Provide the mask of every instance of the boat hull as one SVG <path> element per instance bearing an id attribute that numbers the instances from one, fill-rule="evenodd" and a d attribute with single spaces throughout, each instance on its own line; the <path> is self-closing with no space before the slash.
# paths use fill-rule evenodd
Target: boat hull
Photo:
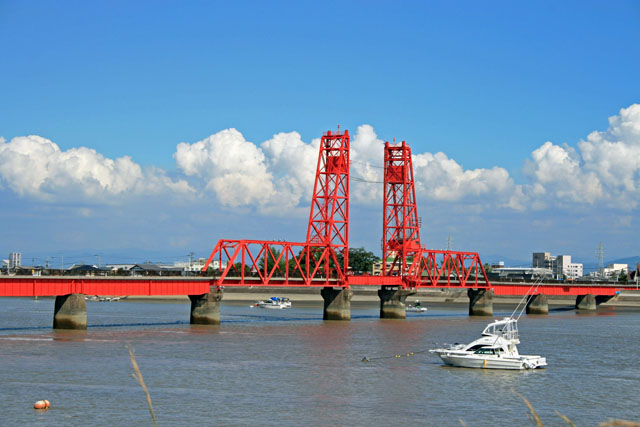
<path id="1" fill-rule="evenodd" d="M 259 308 L 274 309 L 283 309 L 290 308 L 290 307 L 278 305 L 258 305 Z"/>
<path id="2" fill-rule="evenodd" d="M 475 355 L 470 355 L 450 353 L 443 352 L 438 354 L 445 364 L 452 366 L 469 368 L 490 369 L 521 370 L 541 368 L 546 366 L 546 359 L 538 356 L 499 357 L 494 356 L 482 357 L 478 357 Z"/>

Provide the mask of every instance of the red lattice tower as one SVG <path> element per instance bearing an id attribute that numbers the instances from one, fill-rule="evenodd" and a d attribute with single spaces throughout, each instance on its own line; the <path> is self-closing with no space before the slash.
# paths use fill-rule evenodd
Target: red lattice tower
<path id="1" fill-rule="evenodd" d="M 426 249 L 420 245 L 420 221 L 417 210 L 411 152 L 410 147 L 403 141 L 401 145 L 385 144 L 383 250 L 382 276 L 397 276 L 401 279 L 402 287 L 459 287 L 488 288 L 490 284 L 478 254 L 473 252 L 446 251 Z"/>
<path id="2" fill-rule="evenodd" d="M 401 145 L 390 145 L 388 141 L 385 145 L 384 160 L 384 195 L 383 252 L 382 275 L 407 276 L 414 260 L 419 258 L 421 249 L 418 218 L 410 147 L 403 141 Z"/>
<path id="3" fill-rule="evenodd" d="M 223 239 L 218 241 L 202 270 L 203 275 L 214 275 L 216 286 L 335 286 L 348 287 L 348 233 L 349 211 L 349 156 L 350 140 L 348 131 L 333 133 L 329 131 L 322 136 L 319 151 L 315 182 L 306 241 L 300 242 L 249 240 L 235 240 Z"/>
<path id="4" fill-rule="evenodd" d="M 326 253 L 324 259 L 326 269 L 332 261 L 342 272 L 342 276 L 346 276 L 348 267 L 349 221 L 349 170 L 350 136 L 346 129 L 344 133 L 333 133 L 329 131 L 322 136 L 319 153 L 308 229 L 306 241 L 311 247 L 331 247 L 341 259 L 331 260 L 330 254 Z"/>

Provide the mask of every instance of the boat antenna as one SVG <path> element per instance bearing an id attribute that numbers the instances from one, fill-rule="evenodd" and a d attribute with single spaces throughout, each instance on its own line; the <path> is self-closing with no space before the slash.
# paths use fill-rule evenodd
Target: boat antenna
<path id="1" fill-rule="evenodd" d="M 535 293 L 542 282 L 542 277 L 539 277 L 530 287 L 527 292 L 520 301 L 509 318 L 510 319 L 514 319 L 516 312 L 520 309 L 520 312 L 515 320 L 517 322 L 525 310 L 526 307 L 531 299 L 535 294 Z M 496 338 L 493 344 L 494 347 L 499 338 L 506 333 L 505 327 Z M 520 307 L 526 300 L 526 303 L 521 308 Z"/>
<path id="2" fill-rule="evenodd" d="M 535 293 L 542 282 L 542 277 L 538 277 L 528 290 L 527 292 L 520 301 L 514 310 L 510 317 L 513 319 L 519 308 L 520 311 L 516 319 L 517 322 L 525 310 L 526 307 L 529 303 L 535 294 Z M 524 304 L 520 310 L 520 307 L 524 302 Z"/>

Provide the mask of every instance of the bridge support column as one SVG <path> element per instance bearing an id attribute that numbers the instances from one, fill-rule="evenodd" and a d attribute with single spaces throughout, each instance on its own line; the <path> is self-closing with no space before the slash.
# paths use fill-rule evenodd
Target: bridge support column
<path id="1" fill-rule="evenodd" d="M 477 289 L 473 289 L 469 288 L 467 292 L 469 299 L 469 316 L 493 316 L 493 298 L 494 292 L 493 290 Z"/>
<path id="2" fill-rule="evenodd" d="M 575 308 L 579 310 L 596 310 L 596 297 L 592 294 L 585 295 L 577 295 L 576 300 Z"/>
<path id="3" fill-rule="evenodd" d="M 323 320 L 350 320 L 351 318 L 350 312 L 351 304 L 351 299 L 353 292 L 347 288 L 341 288 L 335 289 L 332 287 L 324 287 L 321 291 L 321 295 L 324 301 Z"/>
<path id="4" fill-rule="evenodd" d="M 205 294 L 199 295 L 189 295 L 191 302 L 190 324 L 211 325 L 220 325 L 220 309 L 221 301 L 223 297 L 223 290 L 216 288 Z"/>
<path id="5" fill-rule="evenodd" d="M 526 314 L 548 314 L 549 309 L 548 308 L 548 297 L 544 294 L 538 294 L 531 296 L 526 306 Z"/>
<path id="6" fill-rule="evenodd" d="M 69 294 L 67 295 L 56 296 L 54 308 L 53 327 L 55 329 L 69 329 L 86 330 L 87 326 L 87 321 L 86 302 L 82 294 Z"/>
<path id="7" fill-rule="evenodd" d="M 406 319 L 406 306 L 405 301 L 407 297 L 416 293 L 415 291 L 388 287 L 383 287 L 377 291 L 380 299 L 380 318 L 395 319 Z"/>

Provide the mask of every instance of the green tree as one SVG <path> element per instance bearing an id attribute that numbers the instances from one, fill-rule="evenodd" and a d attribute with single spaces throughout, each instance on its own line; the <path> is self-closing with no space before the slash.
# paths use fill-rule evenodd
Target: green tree
<path id="1" fill-rule="evenodd" d="M 618 277 L 618 281 L 621 282 L 626 282 L 628 281 L 628 277 L 627 272 L 623 271 L 621 271 Z"/>
<path id="2" fill-rule="evenodd" d="M 367 251 L 363 247 L 359 248 L 349 248 L 349 265 L 351 269 L 354 274 L 371 273 L 373 264 L 381 261 L 380 257 L 377 256 L 371 252 Z"/>

